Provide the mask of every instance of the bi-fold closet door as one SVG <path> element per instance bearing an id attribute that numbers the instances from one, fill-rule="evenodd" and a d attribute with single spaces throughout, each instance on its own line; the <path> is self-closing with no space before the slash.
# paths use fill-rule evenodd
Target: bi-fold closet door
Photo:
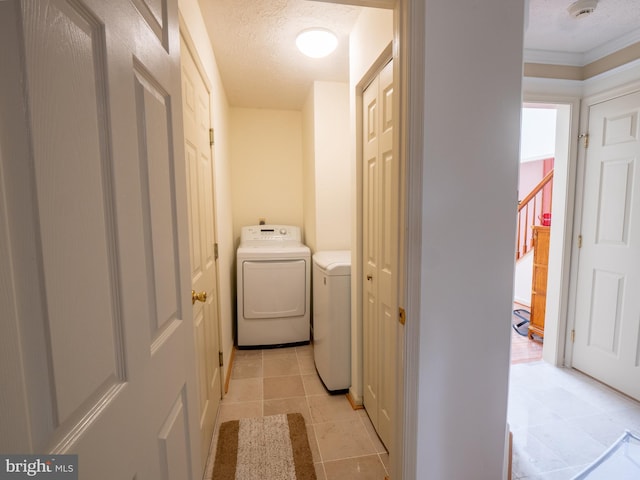
<path id="1" fill-rule="evenodd" d="M 389 62 L 380 72 L 363 93 L 362 115 L 363 123 L 362 137 L 363 231 L 363 364 L 364 406 L 386 448 L 391 449 L 396 393 L 396 346 L 398 331 L 397 272 L 398 254 L 398 222 L 399 174 L 398 161 L 393 148 L 393 62 Z"/>

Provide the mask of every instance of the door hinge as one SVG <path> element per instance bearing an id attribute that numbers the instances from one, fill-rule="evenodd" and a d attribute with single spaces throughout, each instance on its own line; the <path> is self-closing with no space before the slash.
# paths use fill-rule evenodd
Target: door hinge
<path id="1" fill-rule="evenodd" d="M 584 148 L 588 148 L 589 144 L 589 134 L 587 133 L 583 134 L 580 134 L 578 138 L 580 141 L 580 139 L 584 139 L 584 140 L 583 144 Z"/>
<path id="2" fill-rule="evenodd" d="M 219 352 L 219 366 L 222 367 L 223 365 L 223 353 L 221 352 Z"/>
<path id="3" fill-rule="evenodd" d="M 574 328 L 571 332 L 571 342 L 574 343 L 575 341 L 575 332 Z"/>
<path id="4" fill-rule="evenodd" d="M 215 142 L 214 139 L 214 132 L 213 128 L 210 128 L 209 131 L 209 136 L 210 146 L 213 146 Z"/>
<path id="5" fill-rule="evenodd" d="M 218 242 L 214 243 L 214 260 L 218 260 L 219 256 L 219 252 L 218 243 L 216 243 Z"/>
<path id="6" fill-rule="evenodd" d="M 582 248 L 582 235 L 579 235 L 578 238 L 578 248 Z"/>
<path id="7" fill-rule="evenodd" d="M 399 307 L 399 320 L 400 324 L 405 325 L 406 319 L 406 313 L 404 309 L 405 308 Z"/>

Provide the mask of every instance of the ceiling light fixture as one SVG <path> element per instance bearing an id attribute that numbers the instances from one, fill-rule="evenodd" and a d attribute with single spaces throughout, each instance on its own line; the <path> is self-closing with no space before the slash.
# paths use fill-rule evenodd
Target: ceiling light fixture
<path id="1" fill-rule="evenodd" d="M 333 52 L 337 46 L 338 42 L 337 37 L 329 30 L 317 28 L 304 30 L 296 37 L 296 46 L 304 55 L 314 58 L 321 58 L 326 56 Z"/>
<path id="2" fill-rule="evenodd" d="M 570 5 L 567 9 L 571 16 L 575 18 L 583 18 L 591 14 L 596 8 L 599 0 L 578 0 Z"/>

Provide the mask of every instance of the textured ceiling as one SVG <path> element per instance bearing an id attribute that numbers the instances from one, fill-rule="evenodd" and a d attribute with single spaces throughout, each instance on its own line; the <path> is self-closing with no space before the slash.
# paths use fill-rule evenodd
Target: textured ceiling
<path id="1" fill-rule="evenodd" d="M 640 40 L 640 0 L 600 0 L 593 14 L 576 19 L 566 11 L 572 0 L 563 1 L 553 0 L 529 0 L 529 8 L 528 27 L 525 33 L 525 50 L 538 50 L 554 52 L 560 61 L 576 65 L 583 65 L 616 51 Z M 552 62 L 554 56 L 552 52 L 548 57 Z"/>
<path id="2" fill-rule="evenodd" d="M 300 109 L 308 93 L 313 80 L 336 81 L 348 81 L 348 36 L 362 8 L 353 4 L 389 3 L 393 0 L 343 0 L 352 5 L 341 5 L 339 0 L 328 0 L 334 3 L 304 0 L 199 0 L 230 104 L 237 107 L 292 109 Z M 528 0 L 529 10 L 525 35 L 525 60 L 534 62 L 584 65 L 640 40 L 640 0 L 600 0 L 595 12 L 589 16 L 578 19 L 572 18 L 566 10 L 573 0 Z M 339 43 L 337 51 L 323 59 L 309 59 L 295 49 L 295 37 L 301 30 L 316 26 L 328 28 L 338 35 Z"/>
<path id="3" fill-rule="evenodd" d="M 313 80 L 336 81 L 348 82 L 348 36 L 361 10 L 359 7 L 300 0 L 199 0 L 230 104 L 234 106 L 264 108 L 301 109 Z M 335 52 L 323 59 L 311 59 L 300 53 L 295 46 L 295 38 L 299 32 L 310 27 L 326 27 L 337 35 L 339 44 Z"/>

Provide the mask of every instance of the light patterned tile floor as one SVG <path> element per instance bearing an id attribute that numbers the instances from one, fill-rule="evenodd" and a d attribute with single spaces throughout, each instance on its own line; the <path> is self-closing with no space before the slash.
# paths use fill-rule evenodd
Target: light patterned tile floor
<path id="1" fill-rule="evenodd" d="M 388 456 L 364 410 L 354 411 L 344 395 L 329 395 L 312 367 L 313 361 L 312 346 L 277 349 L 236 351 L 229 391 L 221 403 L 205 478 L 211 478 L 219 424 L 231 419 L 298 412 L 304 415 L 318 480 L 383 480 L 387 474 Z M 508 419 L 513 435 L 513 480 L 568 480 L 596 458 L 627 429 L 640 435 L 640 404 L 572 369 L 555 367 L 534 358 L 511 366 Z"/>
<path id="2" fill-rule="evenodd" d="M 236 350 L 228 392 L 221 403 L 204 479 L 211 479 L 219 425 L 225 421 L 249 417 L 298 412 L 304 416 L 318 480 L 383 480 L 387 474 L 388 456 L 384 446 L 377 436 L 369 418 L 364 410 L 353 410 L 345 395 L 329 395 L 315 371 L 312 345 L 260 350 Z"/>
<path id="3" fill-rule="evenodd" d="M 543 361 L 511 365 L 508 419 L 513 436 L 513 480 L 568 480 L 581 471 L 601 454 L 628 429 L 640 435 L 640 403 L 633 400 L 570 368 L 557 368 Z"/>

